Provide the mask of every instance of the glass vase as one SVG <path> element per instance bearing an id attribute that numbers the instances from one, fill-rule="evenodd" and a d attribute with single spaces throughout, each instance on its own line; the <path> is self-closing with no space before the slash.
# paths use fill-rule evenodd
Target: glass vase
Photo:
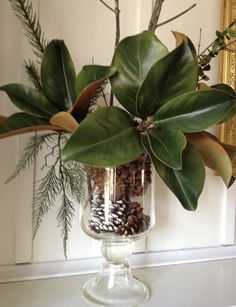
<path id="1" fill-rule="evenodd" d="M 98 275 L 83 286 L 82 291 L 83 298 L 94 305 L 101 306 L 133 306 L 140 305 L 148 299 L 149 293 L 148 287 L 132 275 L 128 259 L 132 255 L 133 242 L 145 236 L 151 229 L 155 222 L 154 203 L 153 198 L 152 167 L 150 158 L 146 155 L 142 155 L 141 157 L 127 164 L 115 167 L 107 168 L 99 168 L 91 166 L 85 166 L 85 171 L 87 175 L 88 193 L 88 199 L 82 208 L 81 217 L 81 225 L 86 234 L 95 239 L 102 241 L 101 253 L 104 259 L 101 269 Z"/>

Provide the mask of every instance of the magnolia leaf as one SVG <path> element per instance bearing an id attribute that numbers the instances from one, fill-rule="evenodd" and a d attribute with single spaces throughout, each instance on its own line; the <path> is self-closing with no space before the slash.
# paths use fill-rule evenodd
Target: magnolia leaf
<path id="1" fill-rule="evenodd" d="M 48 122 L 48 120 L 42 118 L 38 118 L 28 114 L 20 112 L 21 113 L 16 113 L 7 118 L 2 122 L 0 124 L 0 139 L 15 135 L 38 131 L 47 130 L 51 130 L 56 131 L 61 130 L 60 128 L 52 125 Z"/>
<path id="2" fill-rule="evenodd" d="M 81 93 L 87 86 L 96 81 L 103 81 L 109 78 L 116 73 L 116 69 L 114 67 L 110 66 L 90 65 L 85 65 L 79 73 L 76 79 L 76 94 L 78 97 Z"/>
<path id="3" fill-rule="evenodd" d="M 117 72 L 111 79 L 112 90 L 119 102 L 133 115 L 139 116 L 136 104 L 136 98 L 138 90 L 146 77 L 148 72 L 153 65 L 155 63 L 166 55 L 168 52 L 167 48 L 162 44 L 152 32 L 143 32 L 143 33 L 126 38 L 121 41 L 116 50 L 113 58 L 112 65 L 117 68 Z"/>
<path id="4" fill-rule="evenodd" d="M 40 93 L 36 90 L 28 86 L 20 84 L 10 84 L 0 87 L 0 90 L 4 91 L 15 105 L 23 111 L 32 115 L 39 117 L 49 118 L 54 114 L 58 112 L 58 109 Z"/>
<path id="5" fill-rule="evenodd" d="M 75 87 L 75 83 L 76 77 L 74 65 L 68 50 L 65 44 L 62 40 L 52 40 L 47 46 L 44 53 L 42 60 L 41 71 L 41 75 L 42 85 L 43 91 L 46 97 L 52 101 L 57 107 L 60 111 L 66 111 L 71 108 L 76 98 Z"/>
<path id="6" fill-rule="evenodd" d="M 185 132 L 196 132 L 201 131 L 213 125 L 218 123 L 233 110 L 236 112 L 235 105 L 236 107 L 236 98 L 221 91 L 213 90 L 201 90 L 187 93 L 174 98 L 168 102 L 159 109 L 154 116 L 154 125 L 158 128 L 176 129 Z"/>
<path id="7" fill-rule="evenodd" d="M 198 199 L 202 191 L 204 185 L 205 177 L 205 170 L 203 162 L 200 154 L 196 151 L 192 145 L 188 143 L 183 153 L 183 161 L 182 170 L 178 170 L 170 168 L 155 157 L 154 155 L 150 154 L 153 163 L 155 168 L 162 179 L 179 200 L 184 208 L 192 211 L 196 209 L 198 204 Z"/>
<path id="8" fill-rule="evenodd" d="M 62 159 L 66 161 L 71 160 L 76 160 L 83 163 L 100 167 L 106 167 L 119 165 L 127 163 L 139 157 L 144 152 L 140 142 L 140 136 L 135 124 L 129 114 L 121 109 L 116 107 L 104 107 L 88 115 L 82 122 L 66 144 L 62 152 Z"/>
<path id="9" fill-rule="evenodd" d="M 88 65 L 90 66 L 84 66 L 80 73 L 78 75 L 76 81 L 76 90 L 77 98 L 72 110 L 71 113 L 76 120 L 80 123 L 86 116 L 92 99 L 96 94 L 97 90 L 101 87 L 104 81 L 116 73 L 116 69 L 110 66 Z"/>
<path id="10" fill-rule="evenodd" d="M 227 186 L 229 185 L 232 175 L 232 165 L 229 156 L 224 148 L 217 142 L 206 133 L 204 132 L 200 132 L 196 133 L 192 133 L 186 134 L 187 139 L 198 149 L 205 163 L 205 165 L 217 172 L 222 178 Z"/>
<path id="11" fill-rule="evenodd" d="M 62 111 L 63 112 L 60 112 L 51 117 L 50 122 L 51 124 L 59 127 L 68 132 L 71 132 L 75 131 L 78 127 L 78 123 L 70 113 Z"/>
<path id="12" fill-rule="evenodd" d="M 219 84 L 213 85 L 212 88 L 222 91 L 230 95 L 235 98 L 236 98 L 236 93 L 232 87 L 226 84 L 221 83 Z M 223 123 L 228 121 L 229 120 L 234 116 L 236 112 L 235 107 L 218 123 Z"/>
<path id="13" fill-rule="evenodd" d="M 229 94 L 230 96 L 231 94 L 234 98 L 236 95 L 236 93 L 232 87 L 228 85 L 223 83 L 219 83 L 219 84 L 212 85 L 211 88 L 219 90 Z"/>
<path id="14" fill-rule="evenodd" d="M 182 169 L 182 153 L 186 145 L 186 139 L 184 135 L 180 132 L 176 130 L 164 130 L 148 129 L 142 137 L 142 142 L 148 152 L 151 150 L 151 152 L 155 157 L 168 166 L 175 169 Z"/>
<path id="15" fill-rule="evenodd" d="M 138 93 L 137 102 L 137 106 L 139 117 L 144 118 L 156 112 L 165 102 L 173 97 L 196 89 L 198 72 L 198 65 L 196 59 L 195 52 L 192 51 L 192 43 L 182 34 L 178 33 L 178 37 L 182 39 L 182 41 L 178 42 L 179 46 L 156 63 L 152 67 L 148 73 Z"/>
<path id="16" fill-rule="evenodd" d="M 224 148 L 228 155 L 231 161 L 231 163 L 236 156 L 236 146 L 235 146 L 228 144 L 224 143 L 220 143 L 223 148 Z"/>
<path id="17" fill-rule="evenodd" d="M 235 157 L 236 155 L 236 146 L 229 144 L 221 142 L 219 138 L 218 138 L 214 135 L 206 131 L 204 131 L 204 135 L 205 134 L 214 141 L 221 145 L 225 150 L 229 156 L 229 157 L 232 162 Z"/>

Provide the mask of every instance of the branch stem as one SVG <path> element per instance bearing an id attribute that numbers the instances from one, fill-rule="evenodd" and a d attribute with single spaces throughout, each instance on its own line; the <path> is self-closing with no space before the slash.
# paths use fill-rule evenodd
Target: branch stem
<path id="1" fill-rule="evenodd" d="M 116 48 L 119 42 L 120 38 L 120 15 L 119 0 L 115 0 L 115 7 L 116 23 L 116 32 L 115 47 Z"/>
<path id="2" fill-rule="evenodd" d="M 103 0 L 99 0 L 101 3 L 114 13 L 116 14 L 116 10 L 114 9 L 110 6 L 104 1 Z"/>
<path id="3" fill-rule="evenodd" d="M 196 3 L 194 4 L 185 10 L 171 18 L 163 22 L 156 25 L 156 28 L 166 24 L 180 17 L 188 12 L 196 6 Z"/>
<path id="4" fill-rule="evenodd" d="M 155 32 L 160 15 L 162 7 L 162 5 L 164 1 L 165 0 L 156 0 L 155 3 L 152 13 L 151 18 L 149 22 L 148 29 L 148 31 Z"/>

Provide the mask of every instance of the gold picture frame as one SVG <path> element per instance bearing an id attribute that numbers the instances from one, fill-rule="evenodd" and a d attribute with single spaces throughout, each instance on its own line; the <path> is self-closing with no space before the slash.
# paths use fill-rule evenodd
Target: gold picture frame
<path id="1" fill-rule="evenodd" d="M 220 62 L 220 81 L 229 85 L 236 90 L 236 54 L 233 52 L 222 52 Z M 234 145 L 236 146 L 236 116 L 226 123 L 219 125 L 219 137 L 222 142 Z M 224 29 L 229 26 L 229 25 L 236 17 L 236 0 L 222 0 L 222 29 Z M 236 159 L 234 159 L 233 164 L 233 175 L 236 175 Z"/>

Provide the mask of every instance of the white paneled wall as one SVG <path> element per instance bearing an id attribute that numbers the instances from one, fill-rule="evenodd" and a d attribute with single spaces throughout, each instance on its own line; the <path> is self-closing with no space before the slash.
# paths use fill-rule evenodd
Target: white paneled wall
<path id="1" fill-rule="evenodd" d="M 1 169 L 0 182 L 0 264 L 6 264 L 30 262 L 50 261 L 63 259 L 63 251 L 62 242 L 55 218 L 57 211 L 57 207 L 53 208 L 45 218 L 35 240 L 32 245 L 31 206 L 34 174 L 38 180 L 42 177 L 40 162 L 35 166 L 36 174 L 33 169 L 29 169 L 20 178 L 5 186 L 4 181 L 14 168 L 21 150 L 27 137 L 24 136 L 0 141 L 0 165 Z M 137 244 L 136 251 L 143 251 L 147 246 L 149 251 L 211 246 L 234 243 L 234 233 L 235 187 L 231 188 L 230 199 L 220 179 L 208 170 L 205 189 L 201 197 L 197 212 L 187 212 L 183 209 L 174 196 L 164 185 L 159 178 L 156 178 L 157 185 L 156 192 L 156 210 L 157 222 L 155 228 L 150 235 L 146 244 L 144 240 Z M 41 24 L 47 38 L 57 38 L 64 39 L 74 60 L 77 71 L 84 65 L 94 62 L 98 64 L 105 65 L 110 63 L 114 47 L 114 15 L 97 0 L 33 0 L 34 4 L 39 13 Z M 0 84 L 16 82 L 26 82 L 26 78 L 21 65 L 23 59 L 27 59 L 31 54 L 30 49 L 22 35 L 19 24 L 10 9 L 8 0 L 0 0 Z M 174 40 L 169 30 L 183 31 L 197 44 L 199 36 L 199 29 L 202 28 L 202 47 L 207 45 L 214 39 L 215 29 L 219 29 L 220 19 L 220 0 L 196 0 L 197 7 L 181 18 L 157 30 L 157 34 L 171 49 L 174 45 Z M 120 0 L 121 6 L 121 29 L 122 37 L 133 34 L 146 29 L 150 15 L 153 0 Z M 75 217 L 69 241 L 68 252 L 69 259 L 91 257 L 99 254 L 99 243 L 87 237 L 80 229 L 78 209 Z M 166 0 L 163 5 L 162 21 L 169 18 L 193 4 L 191 0 L 182 0 L 176 1 Z M 0 114 L 8 115 L 15 110 L 9 103 L 5 95 L 0 92 Z M 212 83 L 216 82 L 218 77 L 217 62 L 211 72 Z M 226 206 L 230 206 L 230 214 L 226 214 Z M 107 0 L 108 4 L 113 5 L 113 0 Z"/>

